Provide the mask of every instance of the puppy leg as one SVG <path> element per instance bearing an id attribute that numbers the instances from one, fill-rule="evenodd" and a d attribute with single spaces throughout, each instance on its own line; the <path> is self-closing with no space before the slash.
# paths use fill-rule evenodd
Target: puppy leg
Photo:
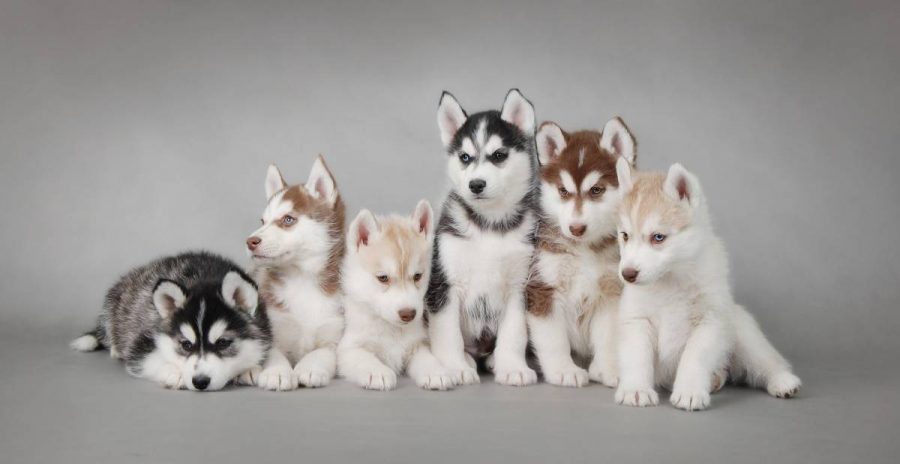
<path id="1" fill-rule="evenodd" d="M 289 391 L 297 388 L 297 381 L 289 361 L 284 353 L 277 349 L 273 348 L 270 352 L 268 357 L 257 379 L 257 386 L 264 389 L 274 391 Z"/>
<path id="2" fill-rule="evenodd" d="M 571 354 L 571 346 L 567 332 L 565 317 L 558 301 L 553 301 L 549 313 L 543 314 L 528 313 L 527 320 L 531 340 L 535 350 L 545 382 L 555 385 L 571 387 L 581 387 L 588 383 L 588 372 L 574 364 Z"/>
<path id="3" fill-rule="evenodd" d="M 393 370 L 378 359 L 372 352 L 359 348 L 342 348 L 338 354 L 340 375 L 366 389 L 377 390 L 393 390 L 397 384 L 397 375 Z"/>
<path id="4" fill-rule="evenodd" d="M 655 389 L 654 368 L 656 353 L 656 334 L 648 319 L 644 318 L 633 318 L 622 321 L 619 325 L 619 382 L 615 397 L 616 403 L 631 406 L 656 406 L 658 402 L 658 395 Z"/>
<path id="5" fill-rule="evenodd" d="M 465 351 L 460 318 L 459 298 L 452 293 L 448 298 L 448 302 L 443 307 L 429 313 L 429 334 L 432 352 L 450 373 L 455 384 L 459 385 L 472 384 L 480 382 L 476 368 L 469 364 Z"/>
<path id="6" fill-rule="evenodd" d="M 326 386 L 334 376 L 336 369 L 336 356 L 335 349 L 331 347 L 323 347 L 314 350 L 305 355 L 297 364 L 294 369 L 295 375 L 300 385 L 312 388 L 316 388 Z"/>
<path id="7" fill-rule="evenodd" d="M 706 409 L 710 404 L 711 379 L 726 363 L 731 344 L 721 321 L 710 314 L 693 329 L 688 339 L 678 365 L 670 401 L 675 407 L 689 411 Z"/>
<path id="8" fill-rule="evenodd" d="M 528 366 L 525 357 L 528 338 L 526 319 L 526 308 L 524 300 L 524 291 L 513 292 L 501 318 L 498 330 L 496 346 L 494 352 L 495 364 L 494 373 L 496 382 L 504 385 L 523 386 L 534 384 L 537 380 L 537 373 Z"/>
<path id="9" fill-rule="evenodd" d="M 771 396 L 782 398 L 790 398 L 798 392 L 802 384 L 801 380 L 793 373 L 789 363 L 771 344 L 762 332 L 758 324 L 751 314 L 742 307 L 736 305 L 735 312 L 735 327 L 736 333 L 735 362 L 739 370 L 744 370 L 747 383 L 757 387 L 764 387 Z"/>
<path id="10" fill-rule="evenodd" d="M 420 344 L 411 357 L 407 369 L 408 374 L 416 383 L 419 387 L 430 390 L 448 390 L 454 387 L 453 379 L 448 370 L 443 367 L 426 344 Z"/>
<path id="11" fill-rule="evenodd" d="M 616 348 L 617 344 L 615 330 L 617 323 L 617 311 L 618 301 L 602 303 L 590 322 L 590 339 L 592 347 L 592 359 L 588 370 L 591 380 L 615 389 L 618 383 L 618 372 Z"/>

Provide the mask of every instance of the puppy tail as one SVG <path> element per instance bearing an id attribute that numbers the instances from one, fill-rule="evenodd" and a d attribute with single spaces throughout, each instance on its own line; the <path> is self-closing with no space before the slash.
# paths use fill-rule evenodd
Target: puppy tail
<path id="1" fill-rule="evenodd" d="M 742 377 L 749 385 L 766 389 L 772 396 L 783 397 L 793 396 L 801 385 L 800 379 L 793 374 L 791 365 L 774 347 L 765 336 L 753 316 L 743 306 L 735 306 L 735 317 L 736 342 L 735 351 L 735 366 L 740 371 L 735 373 Z"/>
<path id="2" fill-rule="evenodd" d="M 83 352 L 90 352 L 105 348 L 106 336 L 106 332 L 102 325 L 98 325 L 98 327 L 88 332 L 77 338 L 70 343 L 70 348 L 73 350 Z"/>

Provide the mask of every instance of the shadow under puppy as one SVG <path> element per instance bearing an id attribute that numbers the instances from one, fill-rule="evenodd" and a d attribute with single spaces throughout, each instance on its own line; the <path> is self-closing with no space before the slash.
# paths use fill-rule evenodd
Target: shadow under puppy
<path id="1" fill-rule="evenodd" d="M 346 327 L 337 351 L 339 375 L 367 389 L 390 390 L 396 387 L 398 375 L 405 371 L 422 389 L 445 390 L 454 386 L 451 376 L 433 355 L 428 343 L 424 317 L 424 299 L 430 272 L 434 226 L 432 207 L 426 200 L 421 200 L 411 216 L 376 217 L 369 210 L 362 210 L 350 226 L 347 239 L 347 253 L 342 270 Z"/>
<path id="2" fill-rule="evenodd" d="M 168 388 L 212 391 L 220 389 L 237 376 L 263 362 L 271 344 L 270 326 L 265 307 L 259 299 L 255 283 L 234 263 L 216 255 L 200 252 L 163 258 L 133 270 L 124 276 L 109 290 L 96 328 L 72 342 L 72 348 L 81 351 L 91 351 L 101 348 L 109 349 L 111 357 L 123 359 L 128 372 L 134 376 L 155 381 Z"/>

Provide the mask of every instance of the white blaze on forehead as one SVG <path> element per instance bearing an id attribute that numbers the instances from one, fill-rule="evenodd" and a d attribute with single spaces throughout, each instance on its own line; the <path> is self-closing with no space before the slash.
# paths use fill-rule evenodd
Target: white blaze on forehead
<path id="1" fill-rule="evenodd" d="M 471 156 L 477 156 L 477 150 L 475 145 L 471 138 L 467 137 L 462 140 L 461 147 L 462 151 L 467 154 Z"/>
<path id="2" fill-rule="evenodd" d="M 484 145 L 483 152 L 489 155 L 495 152 L 499 148 L 503 147 L 503 143 L 502 138 L 496 135 L 492 135 L 487 141 L 488 142 Z"/>
<path id="3" fill-rule="evenodd" d="M 583 166 L 584 161 L 585 157 L 585 148 L 582 148 L 579 153 L 579 157 L 578 166 L 579 168 Z"/>
<path id="4" fill-rule="evenodd" d="M 478 145 L 483 147 L 486 145 L 487 129 L 486 130 L 487 121 L 483 118 L 481 122 L 480 122 L 476 132 L 476 141 Z"/>
<path id="5" fill-rule="evenodd" d="M 582 181 L 581 188 L 582 193 L 586 193 L 599 181 L 602 175 L 599 171 L 593 171 L 587 175 Z"/>
<path id="6" fill-rule="evenodd" d="M 577 187 L 572 176 L 566 171 L 560 171 L 560 177 L 564 188 L 569 192 L 574 193 L 578 191 Z"/>
<path id="7" fill-rule="evenodd" d="M 181 333 L 186 339 L 192 343 L 196 343 L 197 339 L 195 334 L 191 326 L 187 323 L 183 323 L 179 328 Z"/>
<path id="8" fill-rule="evenodd" d="M 264 220 L 271 220 L 280 218 L 286 214 L 292 212 L 293 208 L 293 203 L 284 200 L 285 190 L 275 195 L 266 207 L 264 214 Z"/>
<path id="9" fill-rule="evenodd" d="M 227 328 L 227 322 L 223 320 L 218 320 L 210 327 L 207 338 L 208 338 L 210 344 L 214 344 L 223 334 Z"/>

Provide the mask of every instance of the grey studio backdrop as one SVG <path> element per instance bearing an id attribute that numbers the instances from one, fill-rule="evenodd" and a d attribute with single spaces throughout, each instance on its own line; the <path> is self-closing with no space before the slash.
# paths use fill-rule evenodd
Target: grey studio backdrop
<path id="1" fill-rule="evenodd" d="M 677 160 L 700 176 L 718 229 L 730 249 L 735 296 L 755 313 L 764 329 L 807 380 L 806 399 L 784 404 L 757 395 L 747 400 L 784 416 L 788 430 L 816 426 L 834 438 L 810 436 L 766 451 L 746 444 L 748 453 L 784 452 L 785 459 L 866 457 L 869 462 L 885 458 L 899 446 L 879 435 L 897 427 L 895 376 L 878 368 L 896 362 L 899 300 L 900 158 L 900 5 L 896 2 L 668 2 L 436 2 L 0 1 L 0 203 L 4 217 L 0 240 L 0 329 L 3 333 L 0 441 L 15 463 L 61 456 L 98 462 L 104 455 L 154 463 L 154 455 L 136 436 L 119 436 L 128 449 L 102 452 L 76 446 L 95 437 L 96 427 L 113 427 L 105 402 L 166 393 L 127 378 L 118 366 L 102 357 L 66 353 L 65 342 L 92 324 L 106 289 L 126 269 L 166 253 L 204 247 L 246 263 L 242 245 L 264 206 L 263 182 L 267 163 L 276 162 L 290 182 L 303 181 L 316 154 L 324 153 L 353 216 L 363 206 L 378 212 L 407 212 L 424 196 L 437 206 L 446 190 L 445 161 L 434 117 L 441 89 L 451 90 L 468 111 L 499 107 L 508 88 L 517 87 L 534 103 L 538 120 L 555 120 L 565 129 L 598 128 L 611 116 L 621 115 L 637 136 L 639 167 L 661 171 Z M 612 393 L 598 388 L 590 394 L 539 386 L 529 392 L 482 385 L 485 393 L 520 409 L 540 400 L 598 403 L 633 427 L 632 411 L 612 407 Z M 883 386 L 867 395 L 868 405 L 841 415 L 855 418 L 856 442 L 841 428 L 821 425 L 834 415 L 798 417 L 791 408 L 852 396 L 857 383 Z M 405 395 L 445 405 L 440 420 L 472 425 L 450 402 L 478 396 L 478 390 L 429 396 L 406 384 L 402 393 L 370 396 L 341 384 L 328 394 L 377 403 Z M 715 399 L 713 412 L 683 417 L 663 408 L 650 413 L 703 428 L 703 417 L 739 421 L 748 411 Z M 190 440 L 173 439 L 151 448 L 171 462 L 197 451 Z M 211 408 L 236 396 L 167 397 L 182 406 Z M 280 409 L 275 398 L 253 391 L 230 393 L 262 407 Z M 732 447 L 673 455 L 697 459 L 731 455 Z M 601 418 L 582 417 L 583 430 L 618 431 Z M 590 439 L 567 451 L 572 461 L 591 456 Z M 372 438 L 380 457 L 411 457 Z M 416 437 L 419 456 L 437 456 L 424 437 Z M 523 442 L 519 457 L 527 460 L 528 436 L 511 433 L 510 440 Z M 92 406 L 82 405 L 66 384 L 79 386 Z M 443 444 L 456 453 L 475 453 L 478 446 Z M 511 452 L 496 436 L 488 452 Z M 168 434 L 179 438 L 189 429 L 162 426 Z M 348 453 L 365 452 L 351 446 L 318 451 Z M 557 453 L 553 445 L 542 444 L 535 452 Z M 843 379 L 847 392 L 826 386 Z M 299 391 L 280 401 L 303 402 Z M 327 419 L 331 410 L 320 405 L 317 413 Z M 60 446 L 39 444 L 49 436 Z M 536 415 L 521 409 L 523 421 Z M 34 415 L 54 417 L 43 424 Z"/>

